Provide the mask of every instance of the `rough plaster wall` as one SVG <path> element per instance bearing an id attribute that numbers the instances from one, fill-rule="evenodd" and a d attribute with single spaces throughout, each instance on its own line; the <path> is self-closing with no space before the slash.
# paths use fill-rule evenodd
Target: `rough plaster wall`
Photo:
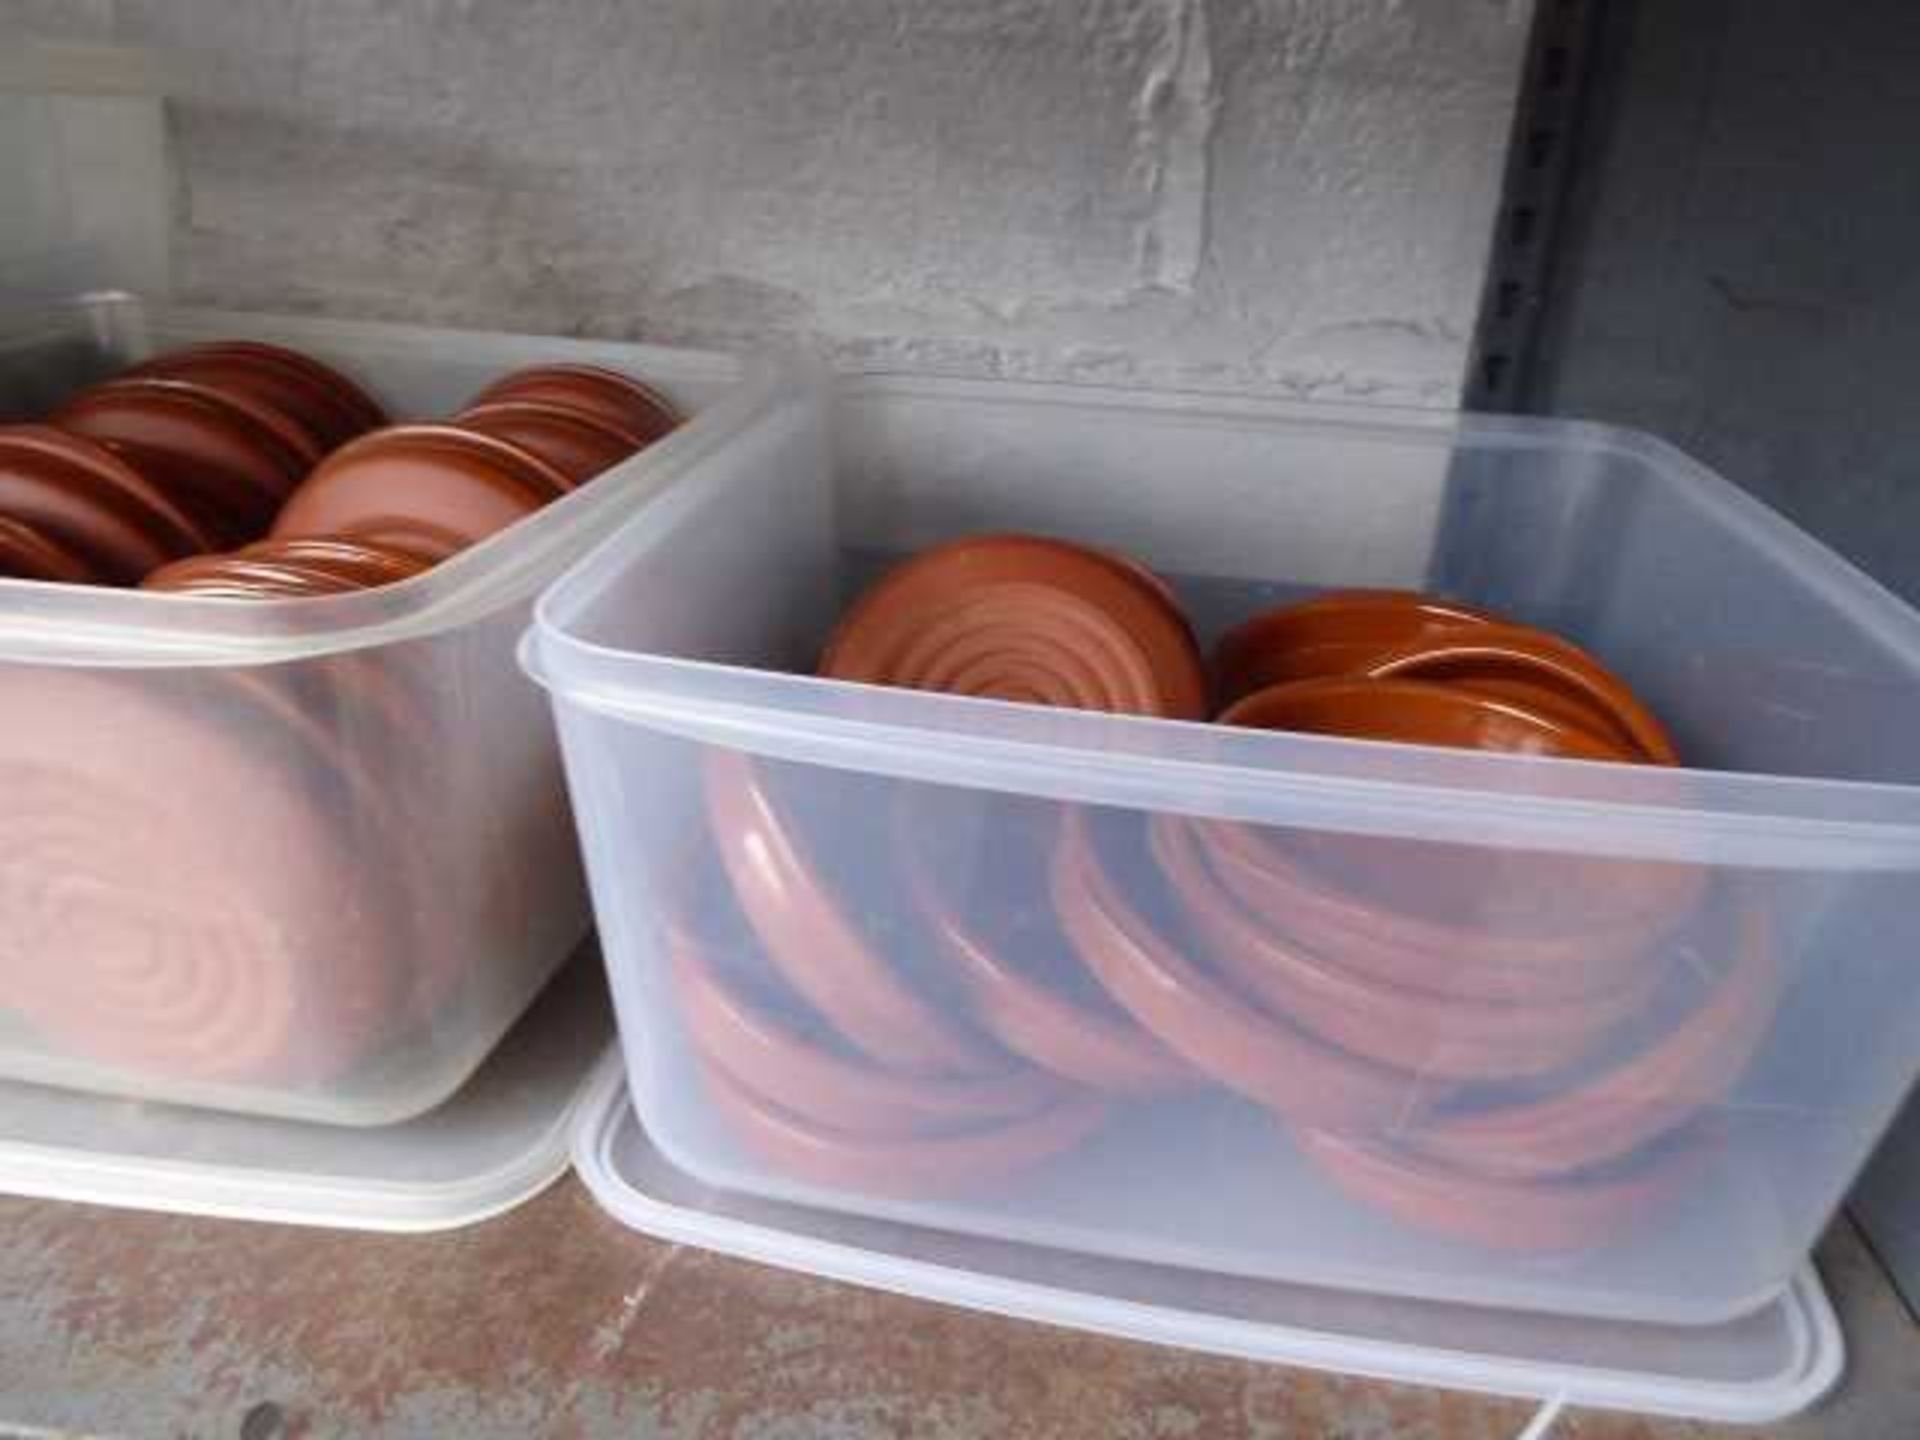
<path id="1" fill-rule="evenodd" d="M 0 19 L 200 53 L 196 82 L 174 113 L 183 181 L 176 232 L 178 290 L 195 300 L 740 347 L 768 335 L 826 342 L 844 357 L 983 372 L 1203 384 L 1442 404 L 1456 399 L 1475 311 L 1530 5 L 1523 0 L 503 0 L 92 0 L 76 6 L 0 0 Z"/>

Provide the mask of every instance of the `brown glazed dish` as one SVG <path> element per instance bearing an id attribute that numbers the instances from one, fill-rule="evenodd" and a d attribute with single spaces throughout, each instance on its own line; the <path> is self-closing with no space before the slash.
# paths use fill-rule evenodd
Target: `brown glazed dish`
<path id="1" fill-rule="evenodd" d="M 627 375 L 599 367 L 580 364 L 550 364 L 520 369 L 488 386 L 470 402 L 470 408 L 498 401 L 537 401 L 601 416 L 650 444 L 681 424 L 684 418 L 678 408 L 661 393 Z"/>
<path id="2" fill-rule="evenodd" d="M 565 477 L 570 488 L 576 488 L 644 447 L 647 442 L 641 433 L 597 412 L 566 408 L 552 403 L 523 400 L 501 400 L 471 407 L 453 417 L 452 425 L 506 440 L 540 457 Z"/>
<path id="3" fill-rule="evenodd" d="M 1464 908 L 1456 912 L 1411 908 L 1400 889 L 1356 892 L 1308 866 L 1279 835 L 1264 828 L 1217 820 L 1170 821 L 1191 824 L 1216 881 L 1275 934 L 1288 935 L 1353 971 L 1397 987 L 1456 998 L 1532 1004 L 1597 997 L 1633 984 L 1650 937 L 1685 912 L 1688 897 L 1699 884 L 1698 875 L 1673 877 L 1672 906 L 1577 918 L 1577 923 L 1555 923 L 1551 914 L 1507 919 Z"/>
<path id="4" fill-rule="evenodd" d="M 0 427 L 0 511 L 79 557 L 94 574 L 111 584 L 133 584 L 154 568 L 180 556 L 210 548 L 212 538 L 141 475 L 100 444 L 49 426 L 16 425 Z"/>
<path id="5" fill-rule="evenodd" d="M 1435 635 L 1504 621 L 1492 612 L 1410 591 L 1346 589 L 1268 610 L 1233 628 L 1216 643 L 1211 659 L 1219 705 L 1228 706 L 1255 691 L 1283 682 L 1352 673 L 1381 653 Z"/>
<path id="6" fill-rule="evenodd" d="M 364 587 L 336 574 L 254 560 L 241 559 L 229 554 L 188 557 L 151 574 L 141 587 L 146 590 L 211 598 L 248 599 L 308 598 L 351 593 Z"/>
<path id="7" fill-rule="evenodd" d="M 124 372 L 131 377 L 166 378 L 190 381 L 226 393 L 246 396 L 287 416 L 317 440 L 323 451 L 329 451 L 362 433 L 388 423 L 382 407 L 348 377 L 302 353 L 260 342 L 218 341 L 182 348 L 159 355 Z"/>
<path id="8" fill-rule="evenodd" d="M 1699 1156 L 1681 1150 L 1626 1167 L 1623 1172 L 1538 1183 L 1494 1179 L 1454 1170 L 1443 1164 L 1385 1144 L 1307 1130 L 1298 1136 L 1306 1155 L 1346 1193 L 1413 1228 L 1484 1249 L 1526 1253 L 1566 1253 L 1603 1246 L 1652 1206 L 1674 1194 L 1699 1165 Z"/>
<path id="9" fill-rule="evenodd" d="M 669 960 L 691 1040 L 700 1054 L 744 1088 L 791 1111 L 795 1118 L 855 1136 L 882 1138 L 937 1134 L 1014 1119 L 1035 1113 L 1060 1099 L 1066 1088 L 1040 1071 L 1010 1065 L 1003 1076 L 977 1079 L 914 1077 L 889 1072 L 861 1058 L 769 976 L 749 974 L 751 938 L 733 914 L 716 927 L 710 906 L 721 903 L 719 894 L 708 894 L 694 914 L 669 916 L 666 927 Z"/>
<path id="10" fill-rule="evenodd" d="M 285 504 L 271 530 L 273 538 L 359 536 L 385 541 L 394 527 L 458 540 L 462 546 L 474 544 L 530 514 L 564 492 L 568 482 L 550 465 L 511 443 L 446 425 L 408 424 L 370 432 L 330 455 Z"/>
<path id="11" fill-rule="evenodd" d="M 1207 704 L 1204 673 L 1190 631 L 1158 590 L 1109 555 L 1052 539 L 1020 535 L 973 536 L 923 551 L 869 587 L 843 619 L 826 646 L 819 673 L 841 680 L 1083 709 L 1184 719 L 1203 719 Z"/>
<path id="12" fill-rule="evenodd" d="M 937 1197 L 986 1188 L 1079 1146 L 1107 1119 L 1108 1107 L 1097 1098 L 1073 1093 L 1033 1113 L 995 1125 L 934 1136 L 879 1138 L 856 1136 L 805 1121 L 780 1104 L 755 1094 L 710 1062 L 703 1067 L 707 1092 L 738 1139 L 778 1172 L 807 1184 L 870 1195 Z"/>
<path id="13" fill-rule="evenodd" d="M 52 416 L 53 425 L 107 445 L 200 522 L 223 545 L 257 538 L 271 522 L 275 511 L 323 454 L 319 443 L 287 418 L 249 398 L 180 380 L 136 377 L 106 381 L 78 393 Z"/>
<path id="14" fill-rule="evenodd" d="M 1732 931 L 1732 953 L 1721 967 L 1710 967 L 1697 955 L 1675 974 L 1700 992 L 1678 1021 L 1567 1078 L 1566 1084 L 1502 1103 L 1484 1103 L 1439 1111 L 1419 1130 L 1418 1148 L 1439 1161 L 1490 1175 L 1528 1177 L 1566 1173 L 1613 1162 L 1684 1125 L 1728 1094 L 1753 1058 L 1773 1021 L 1784 982 L 1767 915 L 1756 905 L 1747 905 L 1721 926 Z"/>
<path id="15" fill-rule="evenodd" d="M 1671 766 L 1679 759 L 1663 727 L 1626 684 L 1578 647 L 1553 635 L 1524 627 L 1487 625 L 1430 636 L 1375 657 L 1357 672 L 1367 678 L 1397 678 L 1442 682 L 1569 721 L 1646 762 Z"/>
<path id="16" fill-rule="evenodd" d="M 97 573 L 79 554 L 24 521 L 0 516 L 0 577 L 72 584 L 97 583 Z"/>
<path id="17" fill-rule="evenodd" d="M 977 1021 L 1008 1050 L 1055 1074 L 1106 1094 L 1141 1097 L 1192 1089 L 1201 1075 L 1141 1027 L 1100 989 L 1061 932 L 1045 878 L 1060 824 L 1053 805 L 972 791 L 939 798 L 929 786 L 903 787 L 895 814 L 899 848 L 910 891 L 940 951 L 962 979 Z M 967 903 L 966 880 L 981 871 L 980 885 L 996 902 L 989 912 Z M 990 837 L 990 843 L 969 843 L 973 837 Z"/>
<path id="18" fill-rule="evenodd" d="M 1376 976 L 1423 988 L 1419 975 L 1447 974 L 1467 997 L 1480 993 L 1473 955 L 1491 962 L 1491 981 L 1509 990 L 1502 998 L 1550 999 L 1562 984 L 1612 988 L 1622 969 L 1634 966 L 1652 934 L 1682 913 L 1697 891 L 1700 876 L 1688 868 L 1442 845 L 1425 842 L 1318 836 L 1300 841 L 1301 857 L 1290 858 L 1255 829 L 1206 823 L 1200 830 L 1220 879 L 1239 901 L 1276 928 Z M 1360 737 L 1596 760 L 1634 759 L 1596 736 L 1504 701 L 1426 682 L 1335 678 L 1273 686 L 1231 706 L 1224 720 Z M 1306 854 L 1313 855 L 1317 877 L 1302 868 Z"/>
<path id="19" fill-rule="evenodd" d="M 1053 896 L 1062 926 L 1087 967 L 1140 1024 L 1201 1073 L 1289 1118 L 1341 1128 L 1368 1127 L 1405 1113 L 1420 1089 L 1403 1075 L 1330 1046 L 1288 1022 L 1269 1015 L 1227 983 L 1196 965 L 1184 940 L 1147 916 L 1134 898 L 1140 886 L 1115 880 L 1113 871 L 1123 871 L 1132 882 L 1148 873 L 1152 863 L 1137 840 L 1128 846 L 1141 852 L 1123 859 L 1114 855 L 1119 837 L 1108 833 L 1133 821 L 1116 815 L 1093 821 L 1084 810 L 1067 811 L 1051 868 Z"/>
<path id="20" fill-rule="evenodd" d="M 991 1076 L 1005 1073 L 1009 1058 L 987 1039 L 959 1022 L 908 982 L 897 963 L 856 924 L 817 865 L 809 845 L 776 797 L 765 770 L 746 754 L 715 748 L 704 759 L 705 796 L 712 837 L 742 912 L 775 969 L 847 1041 L 876 1064 L 902 1074 L 929 1077 Z M 897 942 L 917 948 L 921 937 L 911 935 Z"/>
<path id="21" fill-rule="evenodd" d="M 1626 985 L 1595 997 L 1524 1004 L 1440 995 L 1429 989 L 1401 988 L 1342 966 L 1338 949 L 1315 951 L 1264 924 L 1217 883 L 1189 824 L 1175 817 L 1158 816 L 1151 823 L 1151 849 L 1212 958 L 1271 1013 L 1285 1016 L 1333 1045 L 1388 1066 L 1452 1081 L 1490 1081 L 1552 1073 L 1583 1058 L 1615 1027 L 1641 1012 L 1662 978 L 1655 967 L 1643 967 Z"/>
<path id="22" fill-rule="evenodd" d="M 784 1024 L 777 1012 L 756 1005 L 682 950 L 675 964 L 677 988 L 694 1043 L 706 1061 L 746 1089 L 786 1107 L 797 1119 L 864 1138 L 896 1138 L 940 1133 L 1027 1116 L 1058 1099 L 1065 1091 L 1034 1070 L 1003 1080 L 907 1078 L 842 1055 Z"/>
<path id="23" fill-rule="evenodd" d="M 284 598 L 348 593 L 408 579 L 427 570 L 428 563 L 414 555 L 388 547 L 342 539 L 265 540 L 233 552 L 187 557 L 149 574 L 142 587 L 150 590 L 238 598 Z"/>
<path id="24" fill-rule="evenodd" d="M 296 538 L 263 540 L 233 553 L 244 558 L 260 558 L 335 573 L 366 587 L 402 582 L 430 569 L 433 561 L 413 551 L 368 540 L 344 538 Z"/>
<path id="25" fill-rule="evenodd" d="M 430 568 L 468 548 L 468 542 L 464 536 L 444 527 L 422 520 L 399 517 L 389 517 L 350 525 L 333 537 L 292 537 L 318 540 L 335 539 L 347 544 L 360 545 L 410 558 Z"/>
<path id="26" fill-rule="evenodd" d="M 359 1058 L 394 1022 L 391 916 L 340 900 L 355 891 L 355 864 L 340 829 L 284 745 L 165 688 L 67 668 L 13 667 L 0 676 L 0 709 L 8 718 L 0 744 L 0 778 L 9 802 L 0 812 L 0 853 L 7 854 L 0 974 L 11 1007 L 51 1042 L 115 1068 L 210 1081 L 318 1084 Z"/>
<path id="27" fill-rule="evenodd" d="M 1506 700 L 1424 681 L 1396 679 L 1357 679 L 1339 676 L 1273 685 L 1241 698 L 1219 716 L 1221 724 L 1416 744 L 1599 761 L 1627 761 L 1636 757 L 1612 742 Z"/>

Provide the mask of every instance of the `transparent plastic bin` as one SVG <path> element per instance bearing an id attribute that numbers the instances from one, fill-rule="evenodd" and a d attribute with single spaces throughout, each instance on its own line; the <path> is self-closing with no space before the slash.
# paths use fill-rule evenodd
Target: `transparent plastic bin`
<path id="1" fill-rule="evenodd" d="M 1070 1252 L 1236 1277 L 1593 1317 L 1704 1325 L 1758 1309 L 1787 1286 L 1917 1072 L 1920 1010 L 1910 978 L 1920 913 L 1920 618 L 1778 517 L 1655 439 L 1566 422 L 1362 415 L 1237 399 L 871 377 L 824 392 L 796 378 L 541 600 L 522 660 L 553 693 L 640 1122 L 671 1164 L 719 1190 Z M 1132 553 L 1171 579 L 1204 640 L 1269 602 L 1333 585 L 1431 588 L 1567 634 L 1621 672 L 1669 724 L 1690 769 L 1573 763 L 1098 715 L 832 683 L 807 676 L 836 614 L 881 567 L 932 542 L 1005 529 L 1047 532 Z"/>
<path id="2" fill-rule="evenodd" d="M 705 421 L 700 418 L 523 522 L 407 583 L 337 598 L 249 603 L 0 580 L 0 1078 L 355 1126 L 393 1123 L 429 1110 L 460 1086 L 589 930 L 590 916 L 550 718 L 513 663 L 536 594 L 700 447 Z M 72 389 L 157 349 L 224 337 L 289 344 L 354 376 L 398 417 L 445 415 L 507 370 L 542 361 L 600 362 L 643 377 L 698 410 L 735 385 L 735 366 L 722 357 L 638 346 L 147 307 L 121 294 L 0 316 L 0 420 L 40 415 Z"/>

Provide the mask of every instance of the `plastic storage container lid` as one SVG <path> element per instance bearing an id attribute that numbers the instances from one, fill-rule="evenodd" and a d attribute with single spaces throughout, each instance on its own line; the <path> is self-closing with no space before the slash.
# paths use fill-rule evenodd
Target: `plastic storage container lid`
<path id="1" fill-rule="evenodd" d="M 573 1138 L 573 1164 L 599 1204 L 623 1224 L 659 1238 L 832 1279 L 1012 1317 L 1229 1356 L 1398 1382 L 1539 1400 L 1546 1406 L 1579 1405 L 1716 1421 L 1765 1424 L 1808 1408 L 1838 1381 L 1844 1366 L 1844 1341 L 1819 1277 L 1809 1264 L 1771 1304 L 1734 1322 L 1698 1328 L 1589 1320 L 1348 1294 L 1274 1282 L 1229 1280 L 1199 1272 L 1105 1259 L 895 1224 L 717 1191 L 677 1169 L 651 1144 L 631 1105 L 618 1055 L 608 1057 L 579 1104 Z"/>
<path id="2" fill-rule="evenodd" d="M 14 1082 L 0 1082 L 0 1193 L 231 1218 L 383 1231 L 428 1231 L 459 1227 L 503 1212 L 534 1196 L 566 1171 L 573 1111 L 612 1037 L 612 1021 L 597 947 L 589 942 L 556 978 L 475 1075 L 448 1102 L 411 1121 L 384 1127 L 343 1127 L 117 1099 Z"/>

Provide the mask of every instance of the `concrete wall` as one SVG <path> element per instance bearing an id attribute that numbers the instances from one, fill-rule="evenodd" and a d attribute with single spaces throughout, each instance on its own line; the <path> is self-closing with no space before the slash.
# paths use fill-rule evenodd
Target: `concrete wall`
<path id="1" fill-rule="evenodd" d="M 1853 0 L 1825 7 L 1796 0 L 1642 0 L 1616 6 L 1614 93 L 1569 233 L 1542 391 L 1551 410 L 1646 427 L 1691 450 L 1834 546 L 1907 598 L 1920 600 L 1920 406 L 1914 399 L 1920 317 L 1920 7 L 1908 0 Z"/>
<path id="2" fill-rule="evenodd" d="M 1909 0 L 1855 0 L 1821 7 L 1798 0 L 1635 0 L 1614 5 L 1603 130 L 1580 194 L 1560 272 L 1568 281 L 1547 341 L 1544 392 L 1554 410 L 1649 428 L 1688 448 L 1834 546 L 1908 599 L 1920 602 L 1920 218 L 1920 9 Z M 1920 1308 L 1920 1103 L 1909 1104 L 1854 1196 L 1853 1209 L 1915 1308 Z"/>
<path id="3" fill-rule="evenodd" d="M 174 238 L 178 292 L 201 301 L 740 347 L 768 335 L 825 342 L 845 357 L 981 372 L 1271 389 L 1339 398 L 1447 404 L 1456 398 L 1474 318 L 1529 9 L 1528 0 L 623 0 L 0 0 L 0 24 L 189 51 L 195 79 L 174 110 L 181 179 Z"/>

